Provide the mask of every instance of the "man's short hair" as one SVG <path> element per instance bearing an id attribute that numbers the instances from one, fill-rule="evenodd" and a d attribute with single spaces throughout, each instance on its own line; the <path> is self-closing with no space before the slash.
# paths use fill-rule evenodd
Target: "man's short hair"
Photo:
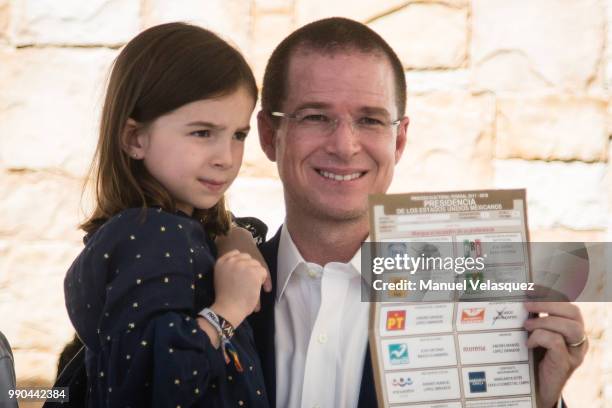
<path id="1" fill-rule="evenodd" d="M 337 17 L 333 17 L 313 22 L 302 27 L 295 31 L 281 42 L 274 50 L 267 64 L 264 76 L 262 94 L 262 109 L 267 112 L 276 111 L 282 111 L 282 105 L 287 97 L 288 77 L 290 59 L 298 49 L 312 50 L 330 54 L 355 50 L 367 53 L 379 53 L 386 57 L 392 67 L 395 85 L 396 103 L 399 117 L 404 115 L 406 103 L 406 84 L 403 67 L 397 55 L 382 37 L 364 24 L 353 20 Z"/>

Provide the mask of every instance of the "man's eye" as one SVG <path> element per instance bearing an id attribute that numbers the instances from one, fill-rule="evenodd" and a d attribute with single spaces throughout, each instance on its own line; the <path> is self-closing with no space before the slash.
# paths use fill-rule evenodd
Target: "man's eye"
<path id="1" fill-rule="evenodd" d="M 300 122 L 309 123 L 328 123 L 329 119 L 326 115 L 322 114 L 308 114 L 300 119 Z"/>
<path id="2" fill-rule="evenodd" d="M 358 120 L 360 125 L 369 126 L 380 126 L 384 125 L 384 122 L 378 119 L 369 117 L 364 117 Z"/>
<path id="3" fill-rule="evenodd" d="M 248 133 L 246 132 L 237 132 L 234 134 L 234 138 L 239 141 L 244 141 L 247 137 Z"/>
<path id="4" fill-rule="evenodd" d="M 203 138 L 210 137 L 210 130 L 198 130 L 191 132 L 190 135 Z"/>

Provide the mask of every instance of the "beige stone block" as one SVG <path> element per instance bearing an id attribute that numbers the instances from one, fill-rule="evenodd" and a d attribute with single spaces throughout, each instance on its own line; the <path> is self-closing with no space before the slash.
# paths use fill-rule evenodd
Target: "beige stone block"
<path id="1" fill-rule="evenodd" d="M 562 0 L 543 0 L 535 2 L 528 0 L 507 1 L 503 0 L 473 0 L 471 11 L 472 32 L 471 53 L 473 73 L 472 82 L 474 87 L 500 91 L 521 91 L 536 88 L 558 88 L 572 90 L 583 90 L 594 82 L 600 82 L 599 74 L 605 36 L 605 14 L 601 0 L 590 0 L 570 2 Z"/>
<path id="2" fill-rule="evenodd" d="M 564 399 L 568 406 L 607 407 L 603 392 L 606 384 L 602 362 L 610 358 L 609 344 L 606 344 L 605 332 L 609 330 L 609 322 L 611 307 L 606 303 L 578 303 L 584 319 L 586 332 L 589 337 L 589 350 L 581 366 L 571 376 L 563 391 Z"/>
<path id="3" fill-rule="evenodd" d="M 606 37 L 604 57 L 605 60 L 603 66 L 604 74 L 604 85 L 605 89 L 609 92 L 612 88 L 612 30 L 608 29 L 606 31 Z M 612 0 L 604 0 L 605 9 L 606 27 L 612 27 Z M 612 400 L 610 404 L 612 407 Z"/>
<path id="4" fill-rule="evenodd" d="M 409 100 L 413 95 L 417 95 L 435 92 L 452 92 L 461 91 L 465 92 L 469 90 L 469 70 L 458 69 L 456 70 L 424 71 L 407 71 L 405 75 L 407 84 L 407 91 Z"/>
<path id="5" fill-rule="evenodd" d="M 295 16 L 297 25 L 301 26 L 310 22 L 332 16 L 340 16 L 363 22 L 369 22 L 379 17 L 388 15 L 404 8 L 422 4 L 428 4 L 437 5 L 441 4 L 456 8 L 462 8 L 467 7 L 468 0 L 444 0 L 440 1 L 434 0 L 383 0 L 374 2 L 370 0 L 342 0 L 330 2 L 326 0 L 295 1 Z"/>
<path id="6" fill-rule="evenodd" d="M 82 248 L 82 244 L 63 243 L 59 241 L 38 241 L 32 242 L 17 240 L 11 240 L 0 263 L 0 274 L 2 289 L 0 296 L 0 316 L 3 316 L 2 329 L 14 348 L 20 350 L 29 350 L 41 353 L 57 354 L 74 333 L 65 308 L 63 281 L 66 271 Z"/>
<path id="7" fill-rule="evenodd" d="M 0 0 L 0 42 L 6 42 L 8 39 L 9 28 L 11 7 L 9 0 Z"/>
<path id="8" fill-rule="evenodd" d="M 98 138 L 97 129 L 109 66 L 117 51 L 105 49 L 90 49 L 26 48 L 14 50 L 0 50 L 0 90 L 0 164 L 0 168 L 59 169 L 73 175 L 82 176 L 88 167 Z"/>
<path id="9" fill-rule="evenodd" d="M 42 44 L 81 45 L 119 45 L 124 43 L 139 32 L 140 0 L 92 0 L 88 1 L 72 0 L 55 1 L 51 0 L 20 0 L 13 3 L 16 7 L 12 33 L 15 43 L 19 45 Z"/>
<path id="10" fill-rule="evenodd" d="M 491 165 L 492 153 L 492 129 L 494 117 L 494 98 L 488 94 L 475 95 L 465 92 L 451 92 L 447 93 L 435 93 L 409 98 L 407 111 L 410 119 L 407 136 L 407 144 L 402 158 L 396 167 L 394 180 L 389 192 L 399 192 L 434 191 L 487 188 L 491 186 L 493 173 Z"/>
<path id="11" fill-rule="evenodd" d="M 227 198 L 228 206 L 233 213 L 237 216 L 246 217 L 256 217 L 263 221 L 268 227 L 268 238 L 272 237 L 283 222 L 285 215 L 285 211 L 283 190 L 281 181 L 277 178 L 263 178 L 245 177 L 239 176 L 228 191 Z"/>
<path id="12" fill-rule="evenodd" d="M 85 232 L 78 230 L 78 224 L 84 220 L 84 210 L 91 207 L 90 203 L 85 202 L 86 196 L 82 197 L 82 180 L 46 172 L 10 172 L 0 174 L 0 183 L 3 187 L 4 194 L 0 204 L 0 211 L 3 215 L 0 219 L 0 236 L 9 236 L 14 239 L 35 240 L 41 239 L 58 240 L 68 240 L 72 242 L 79 243 Z"/>
<path id="13" fill-rule="evenodd" d="M 582 231 L 560 228 L 555 228 L 551 229 L 534 229 L 530 230 L 530 241 L 533 242 L 606 242 L 606 232 L 601 230 L 586 230 Z"/>
<path id="14" fill-rule="evenodd" d="M 564 95 L 549 95 L 541 97 L 499 97 L 497 107 L 496 130 L 496 157 L 505 159 L 511 158 L 554 160 L 605 161 L 607 156 L 608 136 L 606 125 L 607 101 L 586 96 Z"/>
<path id="15" fill-rule="evenodd" d="M 215 32 L 235 45 L 244 53 L 248 53 L 250 48 L 251 10 L 251 3 L 240 0 L 178 0 L 174 1 L 158 0 L 144 0 L 143 4 L 142 23 L 144 29 L 159 24 L 177 21 L 186 22 L 204 27 Z"/>
<path id="16" fill-rule="evenodd" d="M 612 156 L 612 140 L 610 140 L 608 144 L 608 164 L 607 169 L 604 180 L 605 192 L 607 195 L 608 221 L 608 240 L 612 242 L 612 167 L 610 159 Z"/>
<path id="17" fill-rule="evenodd" d="M 607 164 L 601 163 L 590 164 L 578 162 L 560 162 L 528 161 L 513 159 L 515 160 L 495 160 L 493 164 L 495 172 L 494 182 L 495 188 L 527 188 L 528 216 L 531 229 L 565 228 L 579 230 L 606 230 L 608 219 L 604 183 Z"/>
<path id="18" fill-rule="evenodd" d="M 458 9 L 440 4 L 423 4 L 410 5 L 398 11 L 375 20 L 369 25 L 382 36 L 388 42 L 398 55 L 405 68 L 416 69 L 447 68 L 457 68 L 462 66 L 466 58 L 468 33 L 468 12 L 466 7 Z"/>
<path id="19" fill-rule="evenodd" d="M 17 378 L 17 383 L 18 387 L 49 387 L 53 385 L 57 371 L 57 363 L 59 355 L 43 352 L 39 352 L 31 350 L 14 350 L 15 369 Z M 41 407 L 43 403 L 38 403 L 41 405 L 29 405 L 29 407 Z M 25 407 L 20 400 L 19 407 Z"/>
<path id="20" fill-rule="evenodd" d="M 280 13 L 293 14 L 293 10 L 295 1 L 291 0 L 255 0 L 255 5 L 256 13 L 269 12 Z"/>
<path id="21" fill-rule="evenodd" d="M 253 38 L 250 59 L 253 64 L 253 68 L 258 84 L 262 84 L 265 68 L 269 58 L 278 44 L 294 30 L 292 16 L 285 14 L 257 14 L 254 19 Z"/>

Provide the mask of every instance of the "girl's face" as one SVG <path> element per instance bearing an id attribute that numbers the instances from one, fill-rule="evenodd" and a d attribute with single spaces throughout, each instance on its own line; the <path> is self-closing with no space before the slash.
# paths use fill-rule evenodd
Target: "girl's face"
<path id="1" fill-rule="evenodd" d="M 194 209 L 207 209 L 212 207 L 218 202 L 237 175 L 242 161 L 244 146 L 244 140 L 249 130 L 249 121 L 254 108 L 254 99 L 243 86 L 232 93 L 221 97 L 196 101 L 185 105 L 165 115 L 159 117 L 137 135 L 137 146 L 132 145 L 131 152 L 144 160 L 144 165 L 153 177 L 162 184 L 176 201 L 178 209 L 191 215 Z"/>

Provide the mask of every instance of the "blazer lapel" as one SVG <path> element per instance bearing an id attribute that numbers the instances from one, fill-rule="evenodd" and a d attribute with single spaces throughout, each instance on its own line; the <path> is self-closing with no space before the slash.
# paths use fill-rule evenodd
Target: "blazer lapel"
<path id="1" fill-rule="evenodd" d="M 376 393 L 374 384 L 373 371 L 369 344 L 367 345 L 365 357 L 361 384 L 359 397 L 358 408 L 370 408 L 377 407 Z"/>
<path id="2" fill-rule="evenodd" d="M 275 297 L 277 285 L 277 264 L 278 250 L 280 239 L 281 229 L 279 229 L 273 238 L 259 246 L 261 252 L 268 265 L 271 274 L 272 282 L 272 291 L 268 293 L 262 291 L 261 300 L 261 307 L 260 311 L 251 315 L 248 320 L 252 327 L 254 334 L 255 344 L 261 361 L 266 389 L 271 406 L 275 406 L 276 402 L 276 384 L 275 361 L 275 324 L 274 315 Z"/>

